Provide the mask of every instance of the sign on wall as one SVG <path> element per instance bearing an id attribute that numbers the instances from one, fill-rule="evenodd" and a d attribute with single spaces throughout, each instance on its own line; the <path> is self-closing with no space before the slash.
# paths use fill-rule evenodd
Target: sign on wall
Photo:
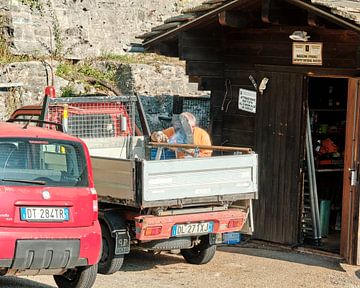
<path id="1" fill-rule="evenodd" d="M 256 91 L 249 90 L 240 88 L 239 91 L 239 96 L 238 109 L 252 113 L 256 113 Z"/>
<path id="2" fill-rule="evenodd" d="M 321 66 L 323 61 L 322 56 L 322 48 L 323 44 L 322 43 L 318 43 L 312 42 L 314 43 L 304 42 L 293 42 L 293 47 L 292 51 L 293 53 L 292 58 L 292 62 L 293 64 L 302 65 L 314 65 Z"/>

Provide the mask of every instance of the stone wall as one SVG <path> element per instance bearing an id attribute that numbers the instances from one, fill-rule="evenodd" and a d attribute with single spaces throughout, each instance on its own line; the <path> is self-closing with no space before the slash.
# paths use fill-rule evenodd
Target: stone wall
<path id="1" fill-rule="evenodd" d="M 111 0 L 0 0 L 0 13 L 7 15 L 7 29 L 11 43 L 11 51 L 16 54 L 38 55 L 49 55 L 52 46 L 53 52 L 64 57 L 74 59 L 81 59 L 88 57 L 99 56 L 110 53 L 118 54 L 123 53 L 129 48 L 131 42 L 138 41 L 134 37 L 151 30 L 151 27 L 161 24 L 166 18 L 180 14 L 182 9 L 203 2 L 198 0 L 129 0 L 125 1 Z"/>
<path id="2" fill-rule="evenodd" d="M 198 96 L 207 95 L 207 92 L 197 90 L 197 84 L 187 82 L 188 78 L 184 73 L 184 68 L 180 61 L 175 65 L 173 60 L 171 65 L 166 63 L 146 64 L 137 64 L 111 63 L 111 66 L 116 65 L 119 80 L 117 84 L 120 91 L 127 95 L 132 95 L 136 94 L 144 96 L 144 105 L 150 121 L 156 122 L 159 114 L 163 114 L 167 115 L 171 114 L 172 100 L 172 95 L 189 96 Z M 0 94 L 0 101 L 4 109 L 0 110 L 0 119 L 5 120 L 9 115 L 9 111 L 16 109 L 23 105 L 27 105 L 41 102 L 44 94 L 44 88 L 51 83 L 51 71 L 48 66 L 39 61 L 32 61 L 30 62 L 21 62 L 4 65 L 0 65 L 0 83 L 15 83 L 22 86 L 15 89 L 19 94 L 18 101 L 5 101 L 5 96 L 11 100 L 12 94 L 10 93 Z M 71 82 L 55 75 L 54 83 L 58 96 L 61 96 L 61 90 L 69 85 L 75 88 L 75 92 L 81 94 L 87 93 L 84 88 L 84 85 L 80 82 Z M 107 66 L 105 62 L 95 64 L 98 69 Z M 58 63 L 54 61 L 54 69 L 55 71 Z M 93 93 L 97 93 L 94 89 Z M 154 125 L 160 125 L 160 123 Z"/>
<path id="3" fill-rule="evenodd" d="M 117 55 L 126 54 L 132 42 L 142 42 L 134 37 L 150 31 L 152 27 L 162 24 L 165 19 L 181 13 L 182 9 L 197 5 L 205 0 L 129 0 L 125 1 L 113 0 L 0 0 L 0 41 L 5 40 L 11 53 L 17 55 L 29 55 L 36 59 L 45 59 L 49 62 L 49 54 L 56 54 L 57 58 L 86 61 L 86 59 L 107 55 Z M 159 96 L 155 99 L 143 98 L 149 117 L 153 117 L 155 122 L 159 114 L 169 114 L 173 95 L 196 96 L 207 94 L 197 90 L 197 84 L 189 83 L 185 72 L 184 63 L 170 58 L 169 61 L 138 63 L 116 63 L 119 75 L 117 85 L 124 94 L 136 94 L 150 96 Z M 2 108 L 0 112 L 0 119 L 6 119 L 10 111 L 21 105 L 27 105 L 41 101 L 44 93 L 44 88 L 51 79 L 49 67 L 42 62 L 35 61 L 0 64 L 0 89 L 2 83 L 20 83 L 22 86 L 10 91 L 3 91 L 0 95 L 0 103 Z M 84 93 L 84 84 L 76 82 L 72 83 L 59 77 L 55 77 L 55 86 L 58 94 L 69 84 L 76 88 L 76 93 Z M 95 65 L 100 68 L 105 64 L 100 62 Z M 54 60 L 54 70 L 58 63 Z"/>

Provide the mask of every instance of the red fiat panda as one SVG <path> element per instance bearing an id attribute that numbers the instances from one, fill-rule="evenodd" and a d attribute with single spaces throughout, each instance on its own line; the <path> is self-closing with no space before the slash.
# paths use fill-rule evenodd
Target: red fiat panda
<path id="1" fill-rule="evenodd" d="M 90 158 L 86 145 L 79 139 L 57 131 L 31 126 L 27 124 L 0 123 L 0 275 L 22 275 L 53 274 L 58 287 L 75 287 L 90 288 L 95 281 L 101 246 L 101 232 L 98 220 L 97 194 L 94 188 Z"/>

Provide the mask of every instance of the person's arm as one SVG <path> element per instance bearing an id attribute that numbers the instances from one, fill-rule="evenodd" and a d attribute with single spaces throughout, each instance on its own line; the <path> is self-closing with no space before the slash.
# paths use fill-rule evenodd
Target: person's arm
<path id="1" fill-rule="evenodd" d="M 175 133 L 175 129 L 173 127 L 169 127 L 169 128 L 163 130 L 162 132 L 169 138 L 171 138 Z"/>
<path id="2" fill-rule="evenodd" d="M 162 131 L 156 131 L 151 134 L 151 140 L 154 142 L 162 143 L 166 143 L 170 140 L 168 139 L 173 136 L 175 132 L 173 126 Z"/>

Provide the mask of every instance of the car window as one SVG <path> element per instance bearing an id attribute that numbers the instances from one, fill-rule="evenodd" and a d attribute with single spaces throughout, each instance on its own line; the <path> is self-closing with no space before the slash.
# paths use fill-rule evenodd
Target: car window
<path id="1" fill-rule="evenodd" d="M 35 185 L 58 186 L 88 186 L 88 175 L 86 165 L 86 159 L 81 144 L 76 142 L 47 139 L 39 139 L 22 138 L 18 139 L 0 139 L 0 185 L 27 185 L 31 184 Z"/>

